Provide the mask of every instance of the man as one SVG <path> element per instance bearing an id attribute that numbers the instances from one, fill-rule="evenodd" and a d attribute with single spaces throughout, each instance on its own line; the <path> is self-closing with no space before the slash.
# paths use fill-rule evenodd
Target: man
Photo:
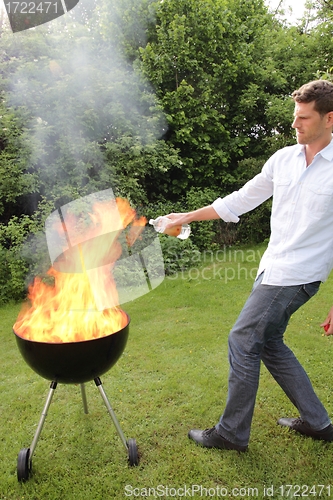
<path id="1" fill-rule="evenodd" d="M 297 144 L 277 151 L 265 164 L 261 172 L 240 189 L 210 205 L 192 212 L 168 215 L 172 222 L 166 227 L 197 221 L 222 218 L 226 222 L 238 222 L 240 215 L 251 210 L 272 196 L 271 235 L 267 249 L 261 260 L 256 280 L 252 291 L 229 336 L 229 360 L 230 366 L 228 396 L 225 409 L 218 423 L 211 429 L 189 431 L 189 438 L 202 446 L 243 451 L 247 450 L 259 378 L 261 360 L 299 411 L 300 418 L 282 418 L 277 422 L 309 437 L 333 442 L 333 427 L 326 410 L 316 395 L 306 373 L 292 352 L 283 342 L 284 333 L 291 315 L 317 292 L 321 282 L 326 280 L 333 266 L 333 143 L 332 138 L 333 116 L 333 84 L 327 81 L 318 80 L 306 84 L 292 94 L 295 104 L 294 120 L 292 126 L 296 130 Z M 333 334 L 333 307 L 322 326 L 328 325 L 326 335 Z"/>

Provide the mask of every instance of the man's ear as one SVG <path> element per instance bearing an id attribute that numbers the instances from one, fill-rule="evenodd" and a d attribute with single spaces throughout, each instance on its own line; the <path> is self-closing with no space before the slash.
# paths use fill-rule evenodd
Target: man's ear
<path id="1" fill-rule="evenodd" d="M 327 113 L 326 117 L 327 121 L 327 128 L 332 127 L 333 127 L 333 111 L 332 111 L 328 113 Z"/>

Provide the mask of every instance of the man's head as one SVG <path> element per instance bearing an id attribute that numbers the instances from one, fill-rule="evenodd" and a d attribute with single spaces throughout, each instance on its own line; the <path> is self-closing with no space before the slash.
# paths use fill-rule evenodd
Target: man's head
<path id="1" fill-rule="evenodd" d="M 326 80 L 316 80 L 305 84 L 298 89 L 293 92 L 292 97 L 296 103 L 307 103 L 314 102 L 314 110 L 317 111 L 322 117 L 328 113 L 333 111 L 333 83 Z"/>
<path id="2" fill-rule="evenodd" d="M 292 94 L 295 104 L 294 120 L 292 126 L 296 131 L 297 143 L 310 146 L 315 150 L 319 151 L 331 141 L 333 122 L 333 84 L 324 80 L 317 80 L 306 84 L 301 87 Z"/>

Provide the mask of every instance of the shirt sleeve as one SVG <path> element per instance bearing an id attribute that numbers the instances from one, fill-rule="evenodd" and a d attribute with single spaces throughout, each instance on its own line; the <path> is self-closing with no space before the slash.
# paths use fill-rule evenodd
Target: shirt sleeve
<path id="1" fill-rule="evenodd" d="M 273 192 L 273 184 L 272 165 L 269 160 L 264 166 L 261 172 L 256 176 L 245 184 L 241 189 L 230 194 L 223 198 L 219 198 L 213 202 L 212 206 L 220 217 L 222 219 L 226 222 L 233 222 L 238 223 L 240 215 L 252 210 L 272 196 Z"/>

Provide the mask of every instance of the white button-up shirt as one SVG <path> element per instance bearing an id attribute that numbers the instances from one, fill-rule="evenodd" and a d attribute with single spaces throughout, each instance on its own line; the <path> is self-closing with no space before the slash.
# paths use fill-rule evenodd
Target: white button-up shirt
<path id="1" fill-rule="evenodd" d="M 271 219 L 271 237 L 267 248 L 260 262 L 258 274 L 265 270 L 263 284 L 288 286 L 326 280 L 333 267 L 333 141 L 317 154 L 310 165 L 306 168 L 305 148 L 301 144 L 284 148 L 276 152 L 265 164 L 261 172 L 240 189 L 225 197 L 216 199 L 212 206 L 225 222 L 238 222 L 240 215 L 253 209 L 273 195 Z"/>

